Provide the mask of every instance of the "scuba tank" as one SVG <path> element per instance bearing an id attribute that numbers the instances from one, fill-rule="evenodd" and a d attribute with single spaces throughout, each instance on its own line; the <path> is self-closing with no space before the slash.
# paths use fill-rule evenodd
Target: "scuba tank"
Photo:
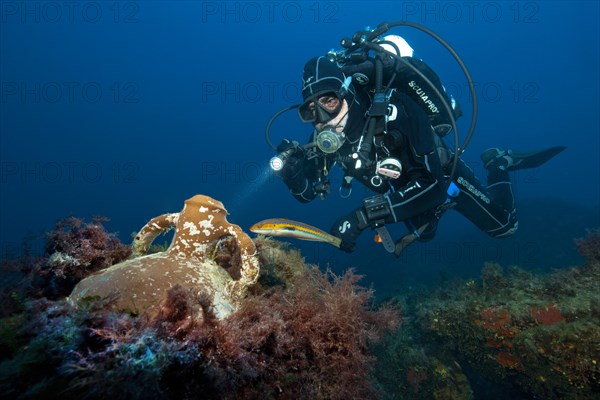
<path id="1" fill-rule="evenodd" d="M 447 94 L 437 74 L 423 61 L 413 57 L 412 49 L 404 39 L 396 35 L 390 35 L 383 37 L 380 41 L 382 47 L 401 57 L 403 62 L 398 62 L 390 55 L 386 55 L 383 60 L 383 83 L 387 88 L 396 90 L 405 94 L 423 109 L 428 116 L 436 134 L 442 137 L 446 136 L 452 129 L 451 117 L 443 106 L 444 101 L 451 106 L 453 114 L 455 120 L 462 116 L 462 111 L 457 101 L 451 96 Z M 374 59 L 364 54 L 360 54 L 338 60 L 343 71 L 346 76 L 351 76 L 356 90 L 362 90 L 372 95 L 376 76 Z M 424 75 L 435 87 L 437 91 L 433 90 L 423 77 Z M 330 52 L 330 56 L 338 53 Z M 395 46 L 387 44 L 392 42 Z"/>

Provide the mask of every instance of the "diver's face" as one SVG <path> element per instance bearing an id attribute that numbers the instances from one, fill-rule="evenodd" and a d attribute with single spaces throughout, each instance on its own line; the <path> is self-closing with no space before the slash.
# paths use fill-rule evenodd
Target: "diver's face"
<path id="1" fill-rule="evenodd" d="M 341 100 L 337 97 L 333 97 L 325 100 L 326 104 L 335 105 L 337 110 L 337 114 L 332 118 L 327 121 L 315 121 L 313 124 L 316 130 L 316 131 L 320 132 L 326 127 L 333 129 L 338 133 L 343 132 L 344 129 L 348 120 L 348 114 L 349 108 L 348 104 L 346 100 Z"/>

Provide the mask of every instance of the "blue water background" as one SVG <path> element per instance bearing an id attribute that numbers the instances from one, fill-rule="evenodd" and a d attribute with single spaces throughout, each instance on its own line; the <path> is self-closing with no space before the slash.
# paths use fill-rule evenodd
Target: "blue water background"
<path id="1" fill-rule="evenodd" d="M 355 208 L 368 193 L 357 185 L 349 200 L 337 195 L 340 173 L 332 173 L 333 193 L 325 200 L 303 205 L 295 201 L 281 182 L 268 173 L 267 161 L 274 154 L 264 141 L 264 127 L 273 113 L 297 102 L 304 61 L 338 47 L 340 39 L 368 26 L 403 20 L 424 24 L 449 42 L 468 65 L 479 94 L 479 115 L 476 133 L 464 156 L 479 176 L 485 178 L 478 154 L 490 145 L 528 151 L 564 144 L 568 149 L 543 167 L 512 174 L 519 209 L 521 230 L 511 239 L 491 240 L 460 216 L 450 211 L 442 221 L 435 242 L 411 246 L 399 261 L 372 242 L 372 234 L 365 231 L 354 254 L 348 255 L 324 244 L 293 241 L 310 262 L 339 271 L 352 266 L 382 293 L 408 283 L 436 282 L 448 276 L 475 277 L 486 260 L 541 270 L 578 264 L 572 238 L 585 235 L 585 229 L 600 226 L 599 57 L 599 3 L 595 1 L 486 2 L 384 2 L 380 1 L 318 2 L 209 2 L 202 1 L 78 2 L 1 2 L 0 37 L 0 246 L 4 259 L 23 254 L 22 241 L 29 238 L 33 253 L 42 253 L 43 235 L 60 219 L 71 215 L 88 218 L 99 215 L 111 218 L 105 226 L 126 241 L 153 216 L 181 210 L 184 200 L 199 192 L 223 201 L 230 213 L 229 220 L 245 228 L 264 218 L 287 217 L 327 229 L 338 216 Z M 466 114 L 458 122 L 463 139 L 469 125 L 471 103 L 463 74 L 446 50 L 430 37 L 415 29 L 399 28 L 392 31 L 405 37 L 420 58 L 436 70 L 449 91 L 460 101 Z M 292 112 L 275 121 L 272 137 L 277 144 L 284 137 L 305 141 L 311 131 Z M 406 232 L 400 225 L 391 230 L 397 238 Z"/>

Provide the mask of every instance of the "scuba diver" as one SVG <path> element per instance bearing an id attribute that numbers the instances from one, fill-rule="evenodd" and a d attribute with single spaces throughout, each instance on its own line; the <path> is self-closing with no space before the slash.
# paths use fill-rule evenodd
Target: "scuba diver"
<path id="1" fill-rule="evenodd" d="M 357 239 L 367 227 L 377 231 L 376 240 L 382 242 L 387 251 L 398 256 L 405 247 L 416 240 L 429 241 L 434 237 L 439 220 L 447 209 L 455 209 L 488 235 L 500 238 L 512 235 L 517 229 L 518 223 L 509 173 L 519 169 L 537 167 L 565 149 L 561 146 L 529 154 L 520 154 L 507 149 L 491 148 L 480 154 L 487 173 L 487 186 L 482 184 L 460 156 L 466 144 L 459 148 L 455 120 L 463 114 L 458 103 L 446 93 L 437 75 L 422 61 L 413 57 L 412 48 L 398 35 L 381 36 L 391 25 L 383 24 L 375 31 L 360 31 L 351 39 L 344 39 L 341 44 L 346 50 L 312 58 L 305 64 L 302 81 L 303 103 L 297 107 L 300 119 L 314 128 L 308 144 L 304 145 L 285 138 L 276 148 L 278 155 L 271 160 L 271 165 L 296 199 L 303 203 L 330 193 L 329 172 L 337 164 L 344 172 L 340 193 L 344 197 L 349 197 L 354 179 L 375 193 L 363 199 L 361 206 L 337 219 L 329 233 L 341 239 L 340 248 L 348 253 L 354 251 Z M 410 232 L 396 243 L 391 238 L 385 225 L 403 222 Z M 442 138 L 454 129 L 455 145 L 453 150 Z M 469 140 L 474 127 L 476 104 L 474 97 L 474 113 Z"/>

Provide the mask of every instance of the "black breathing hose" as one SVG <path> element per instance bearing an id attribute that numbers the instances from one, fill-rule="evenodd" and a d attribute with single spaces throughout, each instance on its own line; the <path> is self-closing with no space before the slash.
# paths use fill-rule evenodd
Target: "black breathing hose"
<path id="1" fill-rule="evenodd" d="M 297 108 L 301 105 L 292 105 L 281 110 L 274 114 L 270 119 L 265 129 L 265 139 L 268 145 L 272 150 L 277 151 L 277 147 L 273 144 L 270 138 L 270 128 L 275 119 L 281 115 L 282 114 L 292 109 Z"/>

